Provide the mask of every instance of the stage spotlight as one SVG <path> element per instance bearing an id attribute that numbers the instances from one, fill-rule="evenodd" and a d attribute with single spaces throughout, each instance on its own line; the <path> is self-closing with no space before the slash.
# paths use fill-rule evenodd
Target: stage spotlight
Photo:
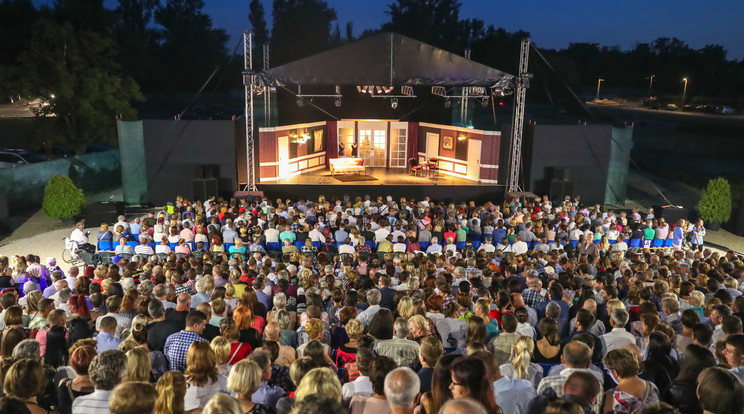
<path id="1" fill-rule="evenodd" d="M 444 102 L 444 107 L 447 108 L 451 108 L 452 104 L 451 99 L 447 98 Z"/>
<path id="2" fill-rule="evenodd" d="M 296 102 L 296 103 L 298 107 L 303 107 L 304 105 L 304 99 L 301 97 L 297 97 Z"/>
<path id="3" fill-rule="evenodd" d="M 342 103 L 341 99 L 342 98 L 338 97 L 334 99 L 334 103 L 335 107 L 341 107 Z"/>
<path id="4" fill-rule="evenodd" d="M 398 105 L 398 99 L 396 98 L 392 98 L 391 101 L 391 108 L 393 109 L 397 109 Z"/>

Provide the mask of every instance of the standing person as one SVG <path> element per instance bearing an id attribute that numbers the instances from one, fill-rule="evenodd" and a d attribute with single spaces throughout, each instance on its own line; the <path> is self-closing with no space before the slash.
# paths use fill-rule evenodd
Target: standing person
<path id="1" fill-rule="evenodd" d="M 704 239 L 706 232 L 703 220 L 699 219 L 695 225 L 692 230 L 692 245 L 693 245 L 692 249 L 693 251 L 697 249 L 700 253 L 703 251 Z"/>

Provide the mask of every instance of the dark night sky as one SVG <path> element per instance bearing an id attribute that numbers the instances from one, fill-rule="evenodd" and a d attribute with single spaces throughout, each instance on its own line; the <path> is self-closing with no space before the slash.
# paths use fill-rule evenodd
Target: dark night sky
<path id="1" fill-rule="evenodd" d="M 709 44 L 722 44 L 727 50 L 729 59 L 744 59 L 744 2 L 737 0 L 702 1 L 698 0 L 625 0 L 621 1 L 591 0 L 527 0 L 509 1 L 487 0 L 461 0 L 462 5 L 460 18 L 480 18 L 488 24 L 514 31 L 521 29 L 530 32 L 533 40 L 538 47 L 560 49 L 572 42 L 585 42 L 598 43 L 603 46 L 618 46 L 624 50 L 632 48 L 637 42 L 649 42 L 659 37 L 676 37 L 697 49 Z M 346 22 L 353 21 L 355 35 L 368 28 L 378 28 L 387 18 L 385 11 L 391 0 L 328 0 L 329 5 L 336 8 L 339 26 L 344 34 Z M 249 0 L 206 0 L 205 10 L 212 18 L 215 26 L 225 29 L 231 36 L 230 50 L 244 29 L 249 28 L 247 17 Z M 263 0 L 267 23 L 271 23 L 271 0 Z M 116 7 L 117 0 L 104 0 L 107 7 Z M 34 0 L 35 4 L 50 4 L 53 0 Z"/>

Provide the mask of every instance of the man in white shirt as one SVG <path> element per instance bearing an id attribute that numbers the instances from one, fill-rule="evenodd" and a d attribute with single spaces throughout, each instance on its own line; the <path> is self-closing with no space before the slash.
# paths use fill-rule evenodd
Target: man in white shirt
<path id="1" fill-rule="evenodd" d="M 355 249 L 351 244 L 351 238 L 347 237 L 344 241 L 343 245 L 338 246 L 338 253 L 341 254 L 353 254 L 355 253 Z"/>
<path id="2" fill-rule="evenodd" d="M 441 254 L 442 250 L 442 246 L 437 243 L 439 242 L 437 237 L 432 237 L 430 246 L 428 246 L 426 250 L 426 254 L 433 254 L 437 253 Z"/>
<path id="3" fill-rule="evenodd" d="M 377 289 L 370 289 L 366 295 L 367 301 L 370 306 L 365 310 L 361 312 L 357 315 L 357 319 L 361 321 L 365 327 L 367 327 L 376 313 L 381 309 L 380 305 L 381 297 L 381 292 Z"/>
<path id="4" fill-rule="evenodd" d="M 514 253 L 519 255 L 527 253 L 528 249 L 528 246 L 526 242 L 522 241 L 521 240 L 519 236 L 515 236 L 514 242 L 509 248 L 508 246 L 506 250 L 505 251 Z"/>
<path id="5" fill-rule="evenodd" d="M 308 234 L 308 236 L 313 242 L 324 243 L 325 241 L 325 237 L 322 233 L 320 228 L 320 224 L 316 223 L 313 228 Z"/>
<path id="6" fill-rule="evenodd" d="M 134 249 L 134 253 L 141 256 L 146 257 L 148 258 L 154 254 L 155 254 L 153 249 L 147 244 L 148 240 L 149 239 L 145 237 L 141 239 L 140 244 L 135 247 Z"/>
<path id="7" fill-rule="evenodd" d="M 363 396 L 371 396 L 373 393 L 372 384 L 369 377 L 371 366 L 375 358 L 374 354 L 371 350 L 364 348 L 359 348 L 357 355 L 356 360 L 360 375 L 358 378 L 353 381 L 345 383 L 342 388 L 342 398 L 346 405 L 348 405 L 353 397 L 358 395 Z"/>
<path id="8" fill-rule="evenodd" d="M 487 236 L 484 243 L 479 247 L 478 251 L 483 250 L 484 250 L 488 253 L 492 253 L 495 252 L 496 248 L 492 243 L 492 238 L 489 236 Z"/>
<path id="9" fill-rule="evenodd" d="M 626 242 L 624 240 L 624 236 L 620 234 L 620 235 L 617 236 L 617 242 L 613 245 L 612 246 L 611 251 L 614 252 L 620 252 L 624 253 L 628 250 L 628 246 Z"/>
<path id="10" fill-rule="evenodd" d="M 84 231 L 84 225 L 82 222 L 78 222 L 75 229 L 72 232 L 70 236 L 70 240 L 76 242 L 79 248 L 87 251 L 89 246 L 93 247 L 93 251 L 95 251 L 95 246 L 90 245 L 89 242 L 88 236 L 90 232 L 88 231 Z"/>
<path id="11" fill-rule="evenodd" d="M 613 329 L 609 332 L 601 336 L 601 339 L 604 344 L 603 355 L 605 357 L 610 350 L 621 348 L 627 344 L 636 344 L 636 338 L 630 333 L 626 331 L 625 326 L 629 320 L 629 315 L 627 311 L 623 309 L 615 309 L 610 316 L 610 324 Z"/>

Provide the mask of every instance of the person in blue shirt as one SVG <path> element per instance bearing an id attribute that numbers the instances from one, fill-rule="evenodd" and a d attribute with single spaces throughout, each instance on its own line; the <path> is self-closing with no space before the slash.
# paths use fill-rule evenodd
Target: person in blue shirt
<path id="1" fill-rule="evenodd" d="M 673 231 L 673 240 L 672 245 L 674 250 L 680 250 L 684 241 L 685 237 L 684 232 L 685 219 L 680 219 L 677 224 Z"/>

